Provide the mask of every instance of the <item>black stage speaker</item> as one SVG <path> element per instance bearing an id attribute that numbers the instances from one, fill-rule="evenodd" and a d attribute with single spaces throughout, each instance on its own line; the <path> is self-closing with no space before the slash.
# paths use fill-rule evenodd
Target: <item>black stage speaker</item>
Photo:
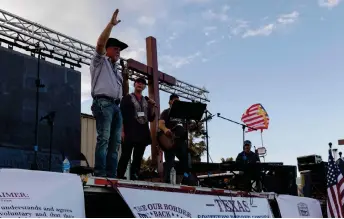
<path id="1" fill-rule="evenodd" d="M 35 144 L 35 125 L 36 87 L 35 83 L 37 75 L 38 59 L 15 51 L 0 47 L 0 146 L 0 166 L 4 167 L 29 168 L 33 160 L 33 147 Z M 40 60 L 40 73 L 41 83 L 46 86 L 40 89 L 39 114 L 39 119 L 52 111 L 56 111 L 55 122 L 53 137 L 53 161 L 52 165 L 54 169 L 59 168 L 63 153 L 69 156 L 70 160 L 79 155 L 81 150 L 81 125 L 80 121 L 81 105 L 81 73 L 77 71 L 42 60 Z M 40 122 L 39 129 L 39 143 L 38 164 L 41 169 L 47 169 L 48 165 L 50 132 L 49 125 L 45 122 Z"/>
<path id="2" fill-rule="evenodd" d="M 268 174 L 264 177 L 264 186 L 267 191 L 265 192 L 274 192 L 280 194 L 298 195 L 297 194 L 297 186 L 296 181 L 297 173 L 296 166 L 282 166 Z"/>
<path id="3" fill-rule="evenodd" d="M 301 187 L 303 195 L 303 196 L 308 197 L 319 199 L 326 199 L 327 193 L 326 195 L 327 183 L 326 177 L 327 173 L 327 162 L 323 162 L 315 164 L 310 164 L 306 166 L 305 166 L 303 171 L 300 171 L 301 179 Z"/>

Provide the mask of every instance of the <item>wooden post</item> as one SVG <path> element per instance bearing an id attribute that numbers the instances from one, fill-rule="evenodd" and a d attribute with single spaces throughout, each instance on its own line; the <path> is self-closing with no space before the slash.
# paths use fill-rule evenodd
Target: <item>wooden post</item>
<path id="1" fill-rule="evenodd" d="M 128 93 L 129 95 L 129 79 L 128 74 L 124 73 L 122 75 L 123 79 L 122 88 L 123 93 L 123 97 L 127 95 Z"/>
<path id="2" fill-rule="evenodd" d="M 156 117 L 154 121 L 150 123 L 150 128 L 152 140 L 151 151 L 151 156 L 153 164 L 158 167 L 158 172 L 162 178 L 163 172 L 162 152 L 158 146 L 157 137 L 158 126 L 158 122 L 160 114 L 159 85 L 159 75 L 157 55 L 157 46 L 156 39 L 150 36 L 146 38 L 147 63 L 147 66 L 151 67 L 153 72 L 152 73 L 152 77 L 149 77 L 148 82 L 148 88 L 149 98 L 153 99 L 157 104 L 157 108 L 155 108 L 155 113 Z"/>
<path id="3" fill-rule="evenodd" d="M 124 61 L 122 60 L 120 60 L 120 64 L 122 68 L 122 75 L 123 81 L 122 85 L 123 97 L 128 94 L 129 94 L 129 80 L 128 69 L 126 69 L 124 65 Z"/>

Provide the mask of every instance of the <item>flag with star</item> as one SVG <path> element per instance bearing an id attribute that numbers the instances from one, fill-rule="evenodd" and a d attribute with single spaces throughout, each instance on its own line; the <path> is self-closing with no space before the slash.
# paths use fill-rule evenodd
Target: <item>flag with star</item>
<path id="1" fill-rule="evenodd" d="M 344 180 L 343 176 L 340 171 L 338 165 L 336 164 L 332 155 L 331 148 L 329 151 L 328 167 L 327 178 L 327 216 L 330 218 L 343 218 L 344 190 Z"/>
<path id="2" fill-rule="evenodd" d="M 264 129 L 268 129 L 269 125 L 269 120 L 270 122 L 269 116 L 267 112 L 263 106 L 259 103 L 255 104 L 254 104 L 247 109 L 243 115 L 242 114 L 241 120 L 248 128 L 247 132 L 255 131 L 257 130 L 261 130 L 261 133 Z"/>

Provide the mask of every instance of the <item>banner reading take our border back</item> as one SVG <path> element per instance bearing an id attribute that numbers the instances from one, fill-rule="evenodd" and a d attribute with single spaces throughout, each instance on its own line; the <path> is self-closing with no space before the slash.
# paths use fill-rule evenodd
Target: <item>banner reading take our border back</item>
<path id="1" fill-rule="evenodd" d="M 279 195 L 276 199 L 278 204 L 282 219 L 283 218 L 321 218 L 323 217 L 321 209 L 320 203 L 318 200 L 310 198 L 294 196 L 286 195 Z"/>
<path id="2" fill-rule="evenodd" d="M 85 213 L 84 196 L 82 184 L 79 176 L 72 174 L 65 174 L 59 173 L 11 169 L 0 169 L 0 218 L 19 218 L 19 217 L 34 218 L 46 217 L 51 218 L 85 218 Z"/>
<path id="3" fill-rule="evenodd" d="M 168 192 L 149 190 L 128 188 L 118 187 L 119 191 L 133 213 L 135 217 L 144 218 L 268 218 L 273 216 L 267 199 L 262 198 L 231 197 L 223 196 L 192 194 L 173 192 Z"/>

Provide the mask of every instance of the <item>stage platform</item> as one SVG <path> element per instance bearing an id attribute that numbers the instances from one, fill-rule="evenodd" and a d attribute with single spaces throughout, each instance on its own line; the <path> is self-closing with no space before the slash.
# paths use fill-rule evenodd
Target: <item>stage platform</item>
<path id="1" fill-rule="evenodd" d="M 85 201 L 86 217 L 115 218 L 121 217 L 128 218 L 134 216 L 118 189 L 120 187 L 144 190 L 162 191 L 166 192 L 195 194 L 204 195 L 214 195 L 224 197 L 257 197 L 266 198 L 270 201 L 271 209 L 275 217 L 279 215 L 278 208 L 275 199 L 278 194 L 272 193 L 250 193 L 238 191 L 232 191 L 221 189 L 215 189 L 202 187 L 198 187 L 179 185 L 174 185 L 163 183 L 140 181 L 133 181 L 105 178 L 93 177 L 83 179 L 84 187 Z"/>

